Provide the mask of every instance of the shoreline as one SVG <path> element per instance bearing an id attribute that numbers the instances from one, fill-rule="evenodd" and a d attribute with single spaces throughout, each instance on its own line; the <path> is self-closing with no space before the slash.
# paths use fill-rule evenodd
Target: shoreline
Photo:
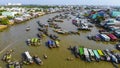
<path id="1" fill-rule="evenodd" d="M 46 13 L 37 17 L 34 17 L 28 20 L 20 22 L 21 23 L 10 22 L 10 20 L 8 25 L 0 25 L 0 32 L 2 32 L 6 29 L 14 25 L 24 23 L 31 20 L 41 17 L 48 14 L 53 14 L 51 13 Z M 55 13 L 56 13 L 56 12 L 55 11 Z"/>

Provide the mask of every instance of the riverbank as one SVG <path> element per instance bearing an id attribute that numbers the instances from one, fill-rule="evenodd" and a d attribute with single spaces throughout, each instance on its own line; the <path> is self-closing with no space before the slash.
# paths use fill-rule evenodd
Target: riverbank
<path id="1" fill-rule="evenodd" d="M 18 24 L 17 22 L 16 24 L 14 20 L 9 20 L 9 21 L 8 25 L 0 25 L 0 31 L 3 31 L 7 28 L 13 26 L 13 25 Z M 46 15 L 46 13 L 40 13 L 38 17 L 36 17 L 29 19 L 28 20 L 19 22 L 20 25 L 20 23 L 24 23 L 33 19 L 38 18 L 42 16 Z"/>
<path id="2" fill-rule="evenodd" d="M 7 25 L 0 25 L 0 30 L 2 30 L 8 27 Z"/>

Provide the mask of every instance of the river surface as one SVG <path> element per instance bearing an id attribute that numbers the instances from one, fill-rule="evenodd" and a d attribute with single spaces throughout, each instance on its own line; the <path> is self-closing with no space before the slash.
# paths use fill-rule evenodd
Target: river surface
<path id="1" fill-rule="evenodd" d="M 116 43 L 104 42 L 97 42 L 90 40 L 89 40 L 85 37 L 90 34 L 94 35 L 97 34 L 98 28 L 94 27 L 91 32 L 86 32 L 82 31 L 81 30 L 80 35 L 61 35 L 57 34 L 59 36 L 61 40 L 60 43 L 60 48 L 56 48 L 50 49 L 49 48 L 45 46 L 45 42 L 50 38 L 46 37 L 42 40 L 42 45 L 40 46 L 35 47 L 33 46 L 27 46 L 25 42 L 28 38 L 38 37 L 37 36 L 38 31 L 37 28 L 39 27 L 36 21 L 40 20 L 42 24 L 43 23 L 47 23 L 47 19 L 52 17 L 56 15 L 58 13 L 53 13 L 55 14 L 51 14 L 45 15 L 41 17 L 34 19 L 31 20 L 21 24 L 14 25 L 7 29 L 2 32 L 0 32 L 0 57 L 1 59 L 3 55 L 7 50 L 14 49 L 15 52 L 12 55 L 12 60 L 14 60 L 21 61 L 22 57 L 22 53 L 26 52 L 24 51 L 29 51 L 32 56 L 37 55 L 43 60 L 44 64 L 42 66 L 36 65 L 38 64 L 28 65 L 23 65 L 23 68 L 114 68 L 112 64 L 109 62 L 102 61 L 98 62 L 91 62 L 89 63 L 74 57 L 74 56 L 68 48 L 70 46 L 79 45 L 77 46 L 82 46 L 93 49 L 103 49 L 101 50 L 108 49 L 115 50 L 114 45 Z M 71 20 L 67 20 L 65 18 L 63 23 L 58 23 L 58 25 L 62 27 L 64 29 L 68 30 L 72 30 L 76 31 L 76 28 L 73 24 L 72 26 Z M 6 68 L 6 63 L 0 60 L 0 67 L 2 68 Z M 72 61 L 66 61 L 67 57 L 71 57 L 75 59 Z M 26 29 L 27 26 L 30 26 L 31 30 L 27 32 Z M 49 33 L 55 34 L 52 30 L 52 28 L 49 28 Z M 43 56 L 43 54 L 46 54 L 48 57 L 48 59 L 44 59 Z M 120 65 L 119 66 L 120 68 Z"/>

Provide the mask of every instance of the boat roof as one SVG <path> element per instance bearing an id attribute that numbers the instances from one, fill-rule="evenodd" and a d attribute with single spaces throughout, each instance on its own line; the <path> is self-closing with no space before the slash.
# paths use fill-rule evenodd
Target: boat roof
<path id="1" fill-rule="evenodd" d="M 109 37 L 105 34 L 100 34 L 102 37 L 110 39 L 110 37 Z"/>
<path id="2" fill-rule="evenodd" d="M 83 55 L 84 53 L 83 47 L 80 47 L 79 49 L 80 55 Z"/>
<path id="3" fill-rule="evenodd" d="M 30 55 L 28 51 L 27 51 L 25 52 L 24 52 L 27 58 L 32 59 L 32 57 Z"/>
<path id="4" fill-rule="evenodd" d="M 93 50 L 93 51 L 97 58 L 101 58 L 100 57 L 98 53 L 97 50 Z"/>
<path id="5" fill-rule="evenodd" d="M 88 49 L 89 52 L 91 56 L 94 56 L 94 54 L 92 50 L 93 49 Z"/>
<path id="6" fill-rule="evenodd" d="M 113 39 L 117 39 L 117 37 L 116 36 L 112 34 L 108 34 L 109 37 Z"/>
<path id="7" fill-rule="evenodd" d="M 99 55 L 104 56 L 104 55 L 102 51 L 98 49 L 97 52 L 98 50 Z"/>
<path id="8" fill-rule="evenodd" d="M 84 48 L 84 53 L 86 56 L 90 56 L 89 55 L 87 48 Z"/>

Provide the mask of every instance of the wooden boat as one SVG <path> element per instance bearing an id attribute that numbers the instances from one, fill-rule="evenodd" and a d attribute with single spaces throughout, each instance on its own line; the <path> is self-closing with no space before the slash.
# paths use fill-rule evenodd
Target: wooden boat
<path id="1" fill-rule="evenodd" d="M 43 55 L 43 56 L 46 60 L 48 58 L 46 54 Z"/>
<path id="2" fill-rule="evenodd" d="M 93 36 L 89 35 L 86 37 L 90 40 L 94 39 L 93 38 Z"/>
<path id="3" fill-rule="evenodd" d="M 28 44 L 26 45 L 31 45 L 31 39 L 27 39 L 26 43 Z"/>
<path id="4" fill-rule="evenodd" d="M 54 31 L 60 34 L 66 34 L 68 33 L 64 30 L 60 29 L 55 29 L 52 31 Z"/>
<path id="5" fill-rule="evenodd" d="M 22 68 L 21 64 L 19 62 L 15 62 L 14 65 L 15 68 Z"/>
<path id="6" fill-rule="evenodd" d="M 78 30 L 82 30 L 91 31 L 91 29 L 89 28 L 78 27 Z"/>
<path id="7" fill-rule="evenodd" d="M 81 58 L 83 59 L 84 57 L 84 48 L 83 47 L 79 47 L 79 53 Z"/>
<path id="8" fill-rule="evenodd" d="M 44 24 L 43 24 L 39 22 L 37 22 L 40 27 L 44 27 Z"/>
<path id="9" fill-rule="evenodd" d="M 109 36 L 111 41 L 117 41 L 117 37 L 116 36 L 112 34 L 108 34 L 108 36 Z"/>
<path id="10" fill-rule="evenodd" d="M 60 46 L 59 41 L 56 40 L 55 43 L 57 48 L 58 47 Z"/>
<path id="11" fill-rule="evenodd" d="M 40 38 L 46 37 L 44 36 L 46 35 L 42 32 L 40 32 L 36 35 Z"/>
<path id="12" fill-rule="evenodd" d="M 89 52 L 88 52 L 87 48 L 84 48 L 84 53 L 86 61 L 91 62 L 91 60 L 89 56 Z"/>
<path id="13" fill-rule="evenodd" d="M 50 34 L 49 37 L 54 40 L 61 40 L 57 38 L 59 37 L 53 34 Z"/>
<path id="14" fill-rule="evenodd" d="M 101 60 L 105 60 L 105 57 L 103 52 L 102 51 L 102 50 L 97 49 L 99 56 L 100 54 Z"/>
<path id="15" fill-rule="evenodd" d="M 46 21 L 49 22 L 53 22 L 53 19 L 50 18 Z"/>
<path id="16" fill-rule="evenodd" d="M 14 62 L 10 62 L 9 64 L 8 62 L 8 68 L 16 68 L 14 66 Z"/>
<path id="17" fill-rule="evenodd" d="M 109 55 L 107 55 L 107 54 L 104 50 L 103 52 L 105 56 L 106 60 L 106 61 L 110 62 L 111 59 Z"/>
<path id="18" fill-rule="evenodd" d="M 104 50 L 109 57 L 110 57 L 110 62 L 112 60 L 111 55 L 112 55 L 110 50 L 106 49 L 107 50 Z"/>
<path id="19" fill-rule="evenodd" d="M 67 33 L 72 34 L 76 34 L 80 35 L 80 32 L 76 31 L 70 31 Z"/>
<path id="20" fill-rule="evenodd" d="M 99 34 L 96 35 L 91 38 L 96 41 L 101 41 L 101 39 L 99 35 Z"/>
<path id="21" fill-rule="evenodd" d="M 11 54 L 12 52 L 11 51 L 7 51 L 3 56 L 2 60 L 6 62 L 11 62 L 12 55 Z"/>
<path id="22" fill-rule="evenodd" d="M 118 59 L 113 55 L 109 56 L 111 57 L 111 61 L 117 63 L 118 63 Z"/>
<path id="23" fill-rule="evenodd" d="M 58 22 L 65 22 L 62 20 L 56 19 L 53 21 Z"/>
<path id="24" fill-rule="evenodd" d="M 36 54 L 33 58 L 37 64 L 42 65 L 43 65 L 43 63 L 41 59 L 40 59 Z"/>
<path id="25" fill-rule="evenodd" d="M 110 41 L 110 37 L 109 37 L 105 34 L 101 34 L 99 35 L 103 41 Z"/>
<path id="26" fill-rule="evenodd" d="M 8 64 L 8 68 L 22 68 L 21 64 L 18 62 L 9 62 Z"/>
<path id="27" fill-rule="evenodd" d="M 72 50 L 76 58 L 80 57 L 79 56 L 79 48 L 78 50 L 79 47 L 78 46 L 74 46 Z"/>
<path id="28" fill-rule="evenodd" d="M 29 25 L 26 29 L 26 31 L 29 31 L 30 30 L 30 26 Z"/>
<path id="29" fill-rule="evenodd" d="M 53 47 L 54 49 L 56 46 L 55 42 L 51 40 L 51 44 Z"/>
<path id="30" fill-rule="evenodd" d="M 52 41 L 50 40 L 48 40 L 47 43 L 48 47 L 50 48 L 54 47 L 52 45 Z"/>
<path id="31" fill-rule="evenodd" d="M 94 51 L 96 61 L 100 61 L 100 57 L 97 51 L 98 50 L 93 50 L 93 53 Z"/>
<path id="32" fill-rule="evenodd" d="M 25 51 L 24 54 L 27 61 L 31 64 L 33 63 L 33 60 L 28 51 Z"/>
<path id="33" fill-rule="evenodd" d="M 95 60 L 94 57 L 95 59 L 94 55 L 95 56 L 92 50 L 93 49 L 88 49 L 88 51 L 90 55 L 91 60 L 94 61 Z"/>
<path id="34" fill-rule="evenodd" d="M 108 34 L 111 33 L 105 30 L 99 30 L 99 33 L 104 34 Z"/>
<path id="35" fill-rule="evenodd" d="M 41 40 L 38 38 L 34 38 L 30 39 L 27 39 L 27 44 L 30 45 L 35 45 L 33 46 L 40 45 L 41 44 Z"/>
<path id="36" fill-rule="evenodd" d="M 118 54 L 116 53 L 115 55 L 118 60 L 118 63 L 120 63 L 120 54 Z"/>

